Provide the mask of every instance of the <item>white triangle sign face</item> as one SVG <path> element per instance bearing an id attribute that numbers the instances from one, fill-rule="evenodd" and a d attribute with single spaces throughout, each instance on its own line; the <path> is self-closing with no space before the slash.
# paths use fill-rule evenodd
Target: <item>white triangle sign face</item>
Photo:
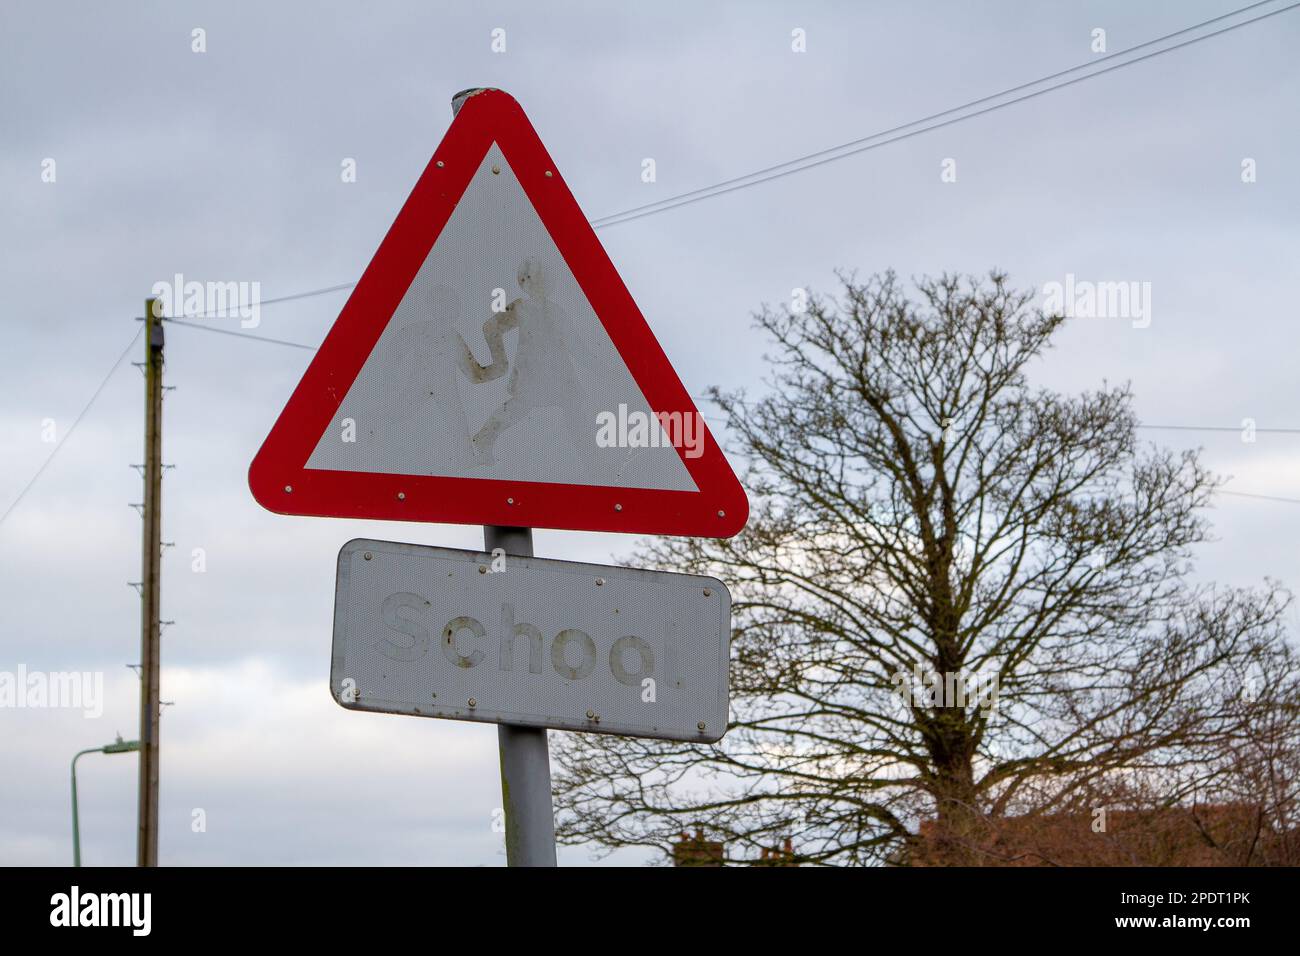
<path id="1" fill-rule="evenodd" d="M 500 90 L 470 95 L 251 467 L 249 483 L 261 504 L 283 513 L 721 536 L 733 535 L 744 523 L 749 507 L 742 488 L 518 105 Z"/>
<path id="2" fill-rule="evenodd" d="M 356 421 L 355 442 L 341 442 L 335 428 L 326 428 L 307 462 L 307 468 L 649 488 L 694 492 L 698 489 L 569 268 L 498 147 L 494 142 L 342 403 L 335 419 Z M 653 428 L 644 447 L 619 447 L 617 430 L 621 409 L 623 421 L 643 421 Z M 511 233 L 493 237 L 497 248 L 489 252 L 478 234 L 483 221 L 508 221 Z"/>

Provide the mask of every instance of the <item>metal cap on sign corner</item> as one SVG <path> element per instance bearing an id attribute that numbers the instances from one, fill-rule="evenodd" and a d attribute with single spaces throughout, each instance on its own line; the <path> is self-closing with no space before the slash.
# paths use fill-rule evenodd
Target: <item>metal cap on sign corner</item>
<path id="1" fill-rule="evenodd" d="M 468 88 L 457 93 L 452 97 L 451 106 L 454 117 L 468 98 L 474 95 L 487 91 L 493 88 L 479 87 Z"/>

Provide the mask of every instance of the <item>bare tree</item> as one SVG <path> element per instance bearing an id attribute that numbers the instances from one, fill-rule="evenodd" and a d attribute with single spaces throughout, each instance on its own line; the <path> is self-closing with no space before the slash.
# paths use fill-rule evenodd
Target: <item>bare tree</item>
<path id="1" fill-rule="evenodd" d="M 753 515 L 745 532 L 730 540 L 659 539 L 646 545 L 638 562 L 718 575 L 733 591 L 732 718 L 728 735 L 714 747 L 594 735 L 566 735 L 559 749 L 556 787 L 562 841 L 668 849 L 682 831 L 697 828 L 726 843 L 728 858 L 751 860 L 793 838 L 794 855 L 805 864 L 915 860 L 923 844 L 946 863 L 997 863 L 988 851 L 990 826 L 1010 817 L 1078 813 L 1137 780 L 1180 797 L 1225 783 L 1226 749 L 1250 739 L 1252 720 L 1286 710 L 1273 696 L 1243 705 L 1243 682 L 1265 663 L 1295 676 L 1280 622 L 1290 596 L 1269 583 L 1250 591 L 1191 586 L 1191 552 L 1209 533 L 1203 515 L 1217 484 L 1193 452 L 1175 453 L 1138 442 L 1130 389 L 1114 385 L 1071 397 L 1032 387 L 1025 373 L 1065 319 L 1031 307 L 1031 295 L 1009 288 L 1005 277 L 921 279 L 912 299 L 891 272 L 863 281 L 844 274 L 841 298 L 812 297 L 802 311 L 764 309 L 755 320 L 775 346 L 765 397 L 715 393 L 748 466 Z M 1294 719 L 1272 744 L 1295 753 Z"/>

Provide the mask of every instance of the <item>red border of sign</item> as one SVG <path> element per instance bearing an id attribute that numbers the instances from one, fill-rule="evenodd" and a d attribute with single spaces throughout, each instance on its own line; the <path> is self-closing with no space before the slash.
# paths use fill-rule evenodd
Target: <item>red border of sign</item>
<path id="1" fill-rule="evenodd" d="M 749 506 L 746 494 L 703 419 L 703 455 L 694 459 L 679 453 L 699 492 L 454 477 L 416 476 L 304 468 L 307 462 L 494 140 L 499 146 L 649 404 L 655 412 L 699 413 L 519 104 L 502 90 L 483 90 L 467 98 L 249 468 L 249 485 L 256 500 L 270 511 L 284 514 L 714 537 L 732 537 L 746 524 Z"/>

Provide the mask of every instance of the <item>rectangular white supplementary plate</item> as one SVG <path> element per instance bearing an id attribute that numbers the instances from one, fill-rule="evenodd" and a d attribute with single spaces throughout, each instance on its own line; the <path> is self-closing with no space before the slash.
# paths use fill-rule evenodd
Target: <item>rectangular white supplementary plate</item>
<path id="1" fill-rule="evenodd" d="M 725 584 L 710 577 L 361 539 L 346 543 L 339 553 L 330 692 L 347 709 L 702 742 L 718 741 L 726 730 L 731 599 Z"/>

